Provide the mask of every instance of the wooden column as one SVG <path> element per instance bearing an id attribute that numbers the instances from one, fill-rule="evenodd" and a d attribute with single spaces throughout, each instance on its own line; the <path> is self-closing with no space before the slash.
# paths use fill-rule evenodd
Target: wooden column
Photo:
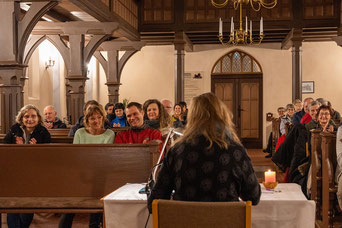
<path id="1" fill-rule="evenodd" d="M 84 34 L 78 34 L 76 35 L 70 35 L 69 37 L 70 47 L 69 52 L 70 50 L 70 55 L 71 67 L 68 71 L 67 81 L 69 93 L 68 99 L 69 99 L 68 103 L 70 108 L 71 124 L 75 124 L 79 117 L 83 115 L 83 106 L 85 102 L 85 97 L 84 99 L 85 93 L 84 89 L 85 87 L 85 82 L 87 79 L 86 74 L 86 70 L 84 64 L 84 57 L 83 53 L 84 49 Z"/>
<path id="2" fill-rule="evenodd" d="M 23 96 L 22 92 L 23 88 L 21 81 L 21 79 L 25 65 L 15 64 L 0 64 L 0 100 L 1 108 L 0 106 L 1 124 L 1 133 L 7 133 L 12 125 L 16 122 L 15 118 L 18 112 L 23 105 Z"/>
<path id="3" fill-rule="evenodd" d="M 103 42 L 98 50 L 107 51 L 107 61 L 99 51 L 94 52 L 94 55 L 97 59 L 103 68 L 105 72 L 107 81 L 106 84 L 108 88 L 108 102 L 114 104 L 119 102 L 119 88 L 121 84 L 121 75 L 123 68 L 129 59 L 138 51 L 145 45 L 145 42 L 137 41 L 106 41 L 108 42 Z M 119 51 L 125 51 L 124 55 L 119 59 Z"/>
<path id="4" fill-rule="evenodd" d="M 292 100 L 298 99 L 302 100 L 302 85 L 301 87 L 302 79 L 302 42 L 300 41 L 293 41 L 292 52 Z"/>
<path id="5" fill-rule="evenodd" d="M 181 102 L 179 101 L 184 101 L 184 54 L 185 56 L 184 44 L 175 44 L 175 73 L 174 77 L 175 81 L 175 104 Z"/>

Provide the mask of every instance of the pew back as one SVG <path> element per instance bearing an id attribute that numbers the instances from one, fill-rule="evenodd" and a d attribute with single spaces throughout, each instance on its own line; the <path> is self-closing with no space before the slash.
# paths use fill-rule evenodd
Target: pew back
<path id="1" fill-rule="evenodd" d="M 17 204 L 12 207 L 23 207 L 34 208 L 41 204 L 34 201 L 43 197 L 51 198 L 68 197 L 77 197 L 78 201 L 84 199 L 94 199 L 98 202 L 100 198 L 108 194 L 114 190 L 127 183 L 133 183 L 146 182 L 152 166 L 157 162 L 159 154 L 159 146 L 156 142 L 152 144 L 108 145 L 102 145 L 90 144 L 84 145 L 80 144 L 76 145 L 60 145 L 43 144 L 37 145 L 0 145 L 0 181 L 5 187 L 0 187 L 0 210 L 6 208 L 11 208 L 11 204 L 4 205 L 4 202 L 10 202 L 14 199 L 24 197 L 29 198 L 31 203 L 27 203 L 23 205 Z M 65 204 L 74 207 L 73 203 L 68 202 Z M 96 203 L 93 207 L 99 207 Z"/>
<path id="2" fill-rule="evenodd" d="M 322 138 L 320 134 L 322 130 L 316 129 L 312 129 L 311 131 L 310 129 L 311 135 L 311 199 L 315 201 L 316 205 L 316 218 L 319 219 L 321 218 L 321 203 L 322 185 L 322 181 L 321 158 L 322 154 L 321 149 L 321 144 Z"/>
<path id="3" fill-rule="evenodd" d="M 337 189 L 335 183 L 335 172 L 337 163 L 336 150 L 336 134 L 325 132 L 321 133 L 322 141 L 322 200 L 322 219 L 323 227 L 333 227 L 333 221 L 335 212 L 334 211 L 334 203 L 336 202 L 335 197 Z"/>

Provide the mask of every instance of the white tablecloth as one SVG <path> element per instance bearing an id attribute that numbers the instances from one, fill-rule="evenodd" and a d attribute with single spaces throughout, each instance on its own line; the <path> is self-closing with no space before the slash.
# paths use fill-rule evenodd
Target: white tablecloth
<path id="1" fill-rule="evenodd" d="M 264 186 L 261 185 L 262 189 L 261 199 L 258 205 L 252 207 L 252 228 L 314 228 L 315 218 L 315 204 L 313 200 L 306 200 L 298 184 L 289 184 L 279 184 L 274 192 L 265 190 Z M 148 217 L 148 211 L 146 205 L 146 194 L 138 194 L 139 190 L 145 186 L 144 184 L 127 184 L 110 194 L 104 198 L 104 206 L 106 225 L 107 228 L 125 227 L 126 228 L 139 228 L 144 227 Z M 152 216 L 151 214 L 147 227 L 152 227 Z"/>

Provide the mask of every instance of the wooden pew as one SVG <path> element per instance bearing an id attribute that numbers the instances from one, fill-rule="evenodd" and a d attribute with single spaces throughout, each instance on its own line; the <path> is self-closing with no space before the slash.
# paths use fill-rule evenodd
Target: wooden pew
<path id="1" fill-rule="evenodd" d="M 70 213 L 94 213 L 103 211 L 103 205 L 100 201 L 100 199 L 114 190 L 127 183 L 137 183 L 146 182 L 152 167 L 157 162 L 159 155 L 159 146 L 157 143 L 147 144 L 107 145 L 86 144 L 88 145 L 67 145 L 63 144 L 55 145 L 48 144 L 32 145 L 0 145 L 0 183 L 4 186 L 0 188 L 0 212 L 11 213 L 47 212 Z"/>
<path id="2" fill-rule="evenodd" d="M 337 204 L 336 195 L 337 190 L 337 186 L 335 183 L 335 172 L 337 164 L 336 151 L 336 134 L 325 132 L 321 133 L 322 141 L 321 145 L 322 147 L 322 227 L 333 227 L 335 212 L 335 204 Z"/>
<path id="3" fill-rule="evenodd" d="M 321 130 L 316 129 L 313 129 L 309 132 L 311 132 L 311 199 L 315 201 L 316 205 L 316 218 L 317 220 L 321 220 L 321 206 L 322 184 L 321 155 L 322 157 L 321 146 L 322 137 L 320 136 Z"/>

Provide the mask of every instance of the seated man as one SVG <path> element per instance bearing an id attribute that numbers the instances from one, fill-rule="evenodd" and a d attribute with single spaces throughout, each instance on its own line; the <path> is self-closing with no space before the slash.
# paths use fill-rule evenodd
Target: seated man
<path id="1" fill-rule="evenodd" d="M 126 110 L 126 114 L 127 120 L 129 124 L 132 127 L 129 130 L 118 133 L 115 138 L 115 144 L 124 144 L 143 143 L 147 143 L 153 140 L 158 140 L 162 141 L 161 134 L 161 132 L 157 130 L 149 128 L 145 125 L 144 126 L 144 122 L 143 115 L 144 117 L 144 112 L 140 103 L 134 102 L 130 102 L 127 106 Z"/>
<path id="2" fill-rule="evenodd" d="M 45 121 L 44 119 L 44 126 L 48 129 L 66 128 L 66 125 L 57 117 L 57 113 L 52 105 L 49 105 L 44 108 Z"/>
<path id="3" fill-rule="evenodd" d="M 306 114 L 304 113 L 308 113 L 308 106 L 313 100 L 313 98 L 309 97 L 304 100 L 303 108 L 300 112 L 296 112 L 293 117 L 292 121 L 293 125 L 297 125 L 301 123 L 301 121 L 302 117 Z"/>

